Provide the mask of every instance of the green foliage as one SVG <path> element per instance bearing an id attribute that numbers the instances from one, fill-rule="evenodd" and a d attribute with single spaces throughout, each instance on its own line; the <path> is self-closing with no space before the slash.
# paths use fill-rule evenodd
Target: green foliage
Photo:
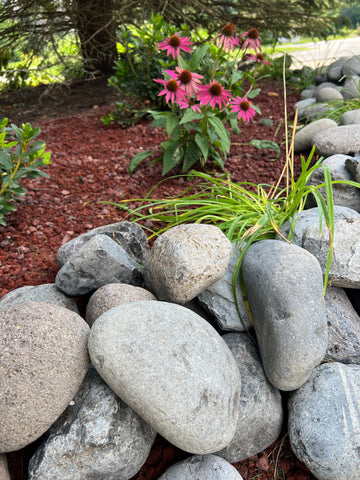
<path id="1" fill-rule="evenodd" d="M 7 128 L 8 120 L 6 117 L 0 124 L 0 225 L 6 225 L 5 216 L 11 212 L 16 210 L 16 203 L 26 194 L 26 190 L 20 184 L 21 179 L 26 178 L 36 178 L 40 176 L 48 177 L 48 175 L 40 170 L 41 167 L 50 164 L 50 153 L 45 151 L 46 147 L 45 143 L 41 140 L 35 141 L 41 132 L 39 127 L 32 128 L 30 124 L 23 124 L 21 129 L 13 124 Z"/>

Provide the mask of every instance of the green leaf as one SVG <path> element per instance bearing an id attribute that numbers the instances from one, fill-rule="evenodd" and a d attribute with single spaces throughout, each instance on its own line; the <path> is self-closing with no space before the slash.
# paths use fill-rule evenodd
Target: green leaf
<path id="1" fill-rule="evenodd" d="M 201 120 L 199 119 L 203 118 L 203 114 L 196 112 L 194 112 L 191 108 L 187 108 L 189 109 L 186 109 L 185 113 L 180 122 L 180 124 L 182 124 L 190 122 L 196 120 Z"/>
<path id="2" fill-rule="evenodd" d="M 258 149 L 270 149 L 275 150 L 277 154 L 276 158 L 279 158 L 281 152 L 279 146 L 275 142 L 267 140 L 261 140 L 255 139 L 250 142 L 250 144 Z"/>
<path id="3" fill-rule="evenodd" d="M 163 159 L 163 167 L 162 174 L 163 176 L 167 174 L 182 158 L 184 154 L 184 150 L 182 146 L 181 146 L 177 140 L 167 147 L 167 148 L 164 154 Z"/>
<path id="4" fill-rule="evenodd" d="M 152 151 L 148 150 L 147 151 L 141 152 L 140 152 L 133 157 L 130 162 L 129 167 L 129 171 L 130 175 L 132 175 L 137 166 L 145 159 L 149 157 L 152 153 Z"/>
<path id="5" fill-rule="evenodd" d="M 252 90 L 247 94 L 247 98 L 252 99 L 256 97 L 261 91 L 261 89 L 259 88 L 255 88 L 257 89 Z"/>
<path id="6" fill-rule="evenodd" d="M 216 132 L 220 139 L 222 146 L 222 150 L 227 153 L 230 149 L 230 137 L 229 133 L 224 126 L 224 125 L 220 119 L 214 116 L 210 116 L 212 117 L 209 117 L 209 122 L 214 128 Z"/>
<path id="7" fill-rule="evenodd" d="M 237 135 L 241 133 L 240 129 L 239 129 L 237 116 L 232 116 L 234 117 L 229 117 L 229 120 L 228 118 L 231 127 L 234 134 L 238 134 Z"/>
<path id="8" fill-rule="evenodd" d="M 168 116 L 166 120 L 166 131 L 168 136 L 170 137 L 173 131 L 177 126 L 179 124 L 179 120 L 177 116 L 173 114 L 172 114 Z"/>
<path id="9" fill-rule="evenodd" d="M 206 44 L 196 50 L 192 55 L 189 62 L 188 61 L 189 69 L 192 71 L 196 70 L 199 66 L 202 59 L 203 59 L 206 54 L 209 47 L 210 46 Z"/>
<path id="10" fill-rule="evenodd" d="M 198 133 L 195 136 L 195 141 L 201 152 L 204 158 L 205 162 L 207 161 L 209 150 L 209 144 L 208 139 L 204 136 Z"/>
<path id="11" fill-rule="evenodd" d="M 244 75 L 242 71 L 236 70 L 234 69 L 232 73 L 231 82 L 231 84 L 235 84 L 236 83 L 240 80 L 242 79 L 243 75 Z"/>
<path id="12" fill-rule="evenodd" d="M 184 158 L 183 168 L 183 172 L 185 172 L 193 166 L 200 158 L 202 153 L 195 142 L 191 142 L 186 148 Z"/>

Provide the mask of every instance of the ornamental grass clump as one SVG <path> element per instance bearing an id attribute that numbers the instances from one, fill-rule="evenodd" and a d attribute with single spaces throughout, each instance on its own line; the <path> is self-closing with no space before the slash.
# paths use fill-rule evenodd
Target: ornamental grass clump
<path id="1" fill-rule="evenodd" d="M 255 87 L 255 81 L 253 73 L 240 71 L 238 67 L 241 61 L 255 58 L 254 64 L 260 61 L 267 62 L 262 58 L 259 32 L 254 28 L 238 36 L 235 33 L 235 24 L 227 23 L 219 34 L 214 37 L 212 44 L 207 43 L 194 50 L 194 43 L 188 38 L 176 33 L 156 44 L 159 50 L 163 50 L 177 62 L 174 68 L 163 70 L 163 78 L 156 78 L 152 80 L 162 86 L 157 96 L 163 97 L 168 108 L 164 111 L 148 110 L 155 121 L 151 125 L 165 128 L 168 139 L 161 144 L 162 154 L 160 159 L 163 163 L 162 175 L 165 175 L 177 165 L 182 163 L 182 171 L 186 172 L 198 162 L 202 168 L 208 159 L 212 159 L 219 168 L 224 169 L 224 162 L 231 146 L 230 135 L 227 124 L 235 134 L 240 133 L 238 122 L 251 122 L 256 113 L 262 113 L 251 101 L 261 91 Z M 152 151 L 148 150 L 139 153 L 130 161 L 129 170 L 131 175 L 142 161 L 152 155 Z M 257 141 L 256 148 L 272 148 L 278 151 L 278 145 L 268 140 L 262 147 L 261 141 Z M 243 84 L 246 78 L 248 82 L 248 89 L 244 93 Z M 186 58 L 182 56 L 183 52 L 192 54 Z"/>

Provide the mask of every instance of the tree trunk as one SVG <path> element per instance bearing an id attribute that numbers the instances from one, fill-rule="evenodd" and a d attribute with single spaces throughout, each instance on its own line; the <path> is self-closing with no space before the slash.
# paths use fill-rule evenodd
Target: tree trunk
<path id="1" fill-rule="evenodd" d="M 81 52 L 84 68 L 87 76 L 92 76 L 107 75 L 111 74 L 114 62 L 118 57 L 116 45 L 116 25 L 115 21 L 113 0 L 74 0 L 73 3 L 74 22 L 80 42 Z"/>

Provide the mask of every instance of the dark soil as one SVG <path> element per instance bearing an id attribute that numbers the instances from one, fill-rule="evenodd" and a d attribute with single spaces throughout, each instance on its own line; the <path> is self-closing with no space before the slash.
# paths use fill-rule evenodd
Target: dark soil
<path id="1" fill-rule="evenodd" d="M 44 140 L 52 154 L 52 164 L 45 169 L 50 175 L 49 179 L 26 180 L 27 195 L 16 211 L 7 217 L 7 227 L 0 227 L 0 297 L 17 287 L 54 282 L 59 267 L 56 262 L 56 251 L 63 243 L 90 229 L 123 219 L 127 213 L 102 202 L 129 199 L 131 207 L 136 205 L 134 199 L 144 197 L 152 187 L 162 180 L 160 162 L 154 165 L 152 161 L 160 152 L 159 146 L 165 135 L 159 128 L 149 128 L 149 122 L 143 122 L 132 128 L 123 129 L 117 124 L 103 126 L 101 117 L 112 110 L 117 96 L 107 85 L 105 78 L 92 81 L 79 81 L 66 85 L 44 86 L 4 95 L 0 99 L 1 116 L 18 125 L 27 122 L 41 127 L 40 139 Z M 241 126 L 241 134 L 232 137 L 232 148 L 225 166 L 232 180 L 237 182 L 270 183 L 276 182 L 283 167 L 285 155 L 283 94 L 281 85 L 272 80 L 261 83 L 262 91 L 255 101 L 262 111 L 262 118 L 269 119 L 271 126 L 264 126 L 258 115 L 253 123 Z M 258 479 L 312 480 L 316 478 L 293 456 L 285 433 L 282 437 L 265 451 L 236 465 L 244 480 Z M 134 479 L 157 480 L 167 467 L 188 454 L 177 449 L 158 436 L 146 464 Z M 38 442 L 24 449 L 7 455 L 13 480 L 25 480 L 28 461 Z M 168 179 L 153 193 L 158 199 L 179 194 L 189 182 L 185 177 Z M 276 141 L 281 147 L 281 156 L 276 160 L 273 150 L 260 150 L 245 144 L 255 138 Z M 154 150 L 153 157 L 145 161 L 131 177 L 128 172 L 129 161 L 137 153 L 144 150 Z M 293 105 L 299 98 L 295 92 L 287 95 L 287 110 L 291 118 Z M 214 174 L 222 173 L 209 161 L 205 169 Z M 297 172 L 299 172 L 299 159 L 297 158 Z"/>

